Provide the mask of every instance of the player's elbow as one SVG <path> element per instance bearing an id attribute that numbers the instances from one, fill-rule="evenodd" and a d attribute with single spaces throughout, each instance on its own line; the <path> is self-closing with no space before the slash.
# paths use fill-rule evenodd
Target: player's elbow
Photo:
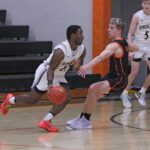
<path id="1" fill-rule="evenodd" d="M 134 45 L 131 49 L 132 52 L 139 51 L 139 47 L 136 45 Z"/>

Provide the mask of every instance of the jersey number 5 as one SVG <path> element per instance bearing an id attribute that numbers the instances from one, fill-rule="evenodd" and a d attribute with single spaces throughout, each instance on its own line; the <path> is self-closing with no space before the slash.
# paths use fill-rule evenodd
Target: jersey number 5
<path id="1" fill-rule="evenodd" d="M 149 38 L 149 31 L 146 31 L 145 34 L 145 40 Z"/>

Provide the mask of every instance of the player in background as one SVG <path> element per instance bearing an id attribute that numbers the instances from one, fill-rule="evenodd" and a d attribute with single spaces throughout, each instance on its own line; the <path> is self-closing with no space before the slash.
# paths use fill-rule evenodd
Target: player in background
<path id="1" fill-rule="evenodd" d="M 129 75 L 128 79 L 128 83 L 126 87 L 120 97 L 121 97 L 122 102 L 124 107 L 128 108 L 132 107 L 132 104 L 129 98 L 128 94 L 130 87 L 134 81 L 139 71 L 140 67 L 140 62 L 143 61 L 147 64 L 149 70 L 150 68 L 150 0 L 141 0 L 141 5 L 143 9 L 141 10 L 140 10 L 133 15 L 129 30 L 128 37 L 128 41 L 135 43 L 138 47 L 139 45 L 139 50 L 138 52 L 134 52 L 129 54 L 131 58 L 131 72 Z M 150 84 L 150 75 L 149 72 L 142 87 L 141 88 L 135 95 L 138 100 L 139 104 L 142 106 L 146 106 L 145 98 L 145 94 Z"/>

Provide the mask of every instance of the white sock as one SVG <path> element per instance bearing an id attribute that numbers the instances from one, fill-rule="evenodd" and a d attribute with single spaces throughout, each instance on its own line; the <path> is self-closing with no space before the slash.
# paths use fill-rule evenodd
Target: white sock
<path id="1" fill-rule="evenodd" d="M 128 90 L 124 90 L 122 94 L 128 95 L 129 90 L 128 92 Z"/>
<path id="2" fill-rule="evenodd" d="M 15 97 L 11 97 L 9 100 L 10 104 L 15 104 Z"/>
<path id="3" fill-rule="evenodd" d="M 44 118 L 43 120 L 45 121 L 49 121 L 50 120 L 54 118 L 52 117 L 54 117 L 52 113 L 48 113 Z"/>
<path id="4" fill-rule="evenodd" d="M 143 94 L 145 94 L 147 89 L 146 89 L 143 87 L 142 87 L 139 92 Z"/>

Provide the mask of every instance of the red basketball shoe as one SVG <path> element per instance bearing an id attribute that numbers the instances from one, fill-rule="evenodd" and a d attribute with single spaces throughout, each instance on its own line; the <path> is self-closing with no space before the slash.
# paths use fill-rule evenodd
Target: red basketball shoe
<path id="1" fill-rule="evenodd" d="M 10 93 L 6 95 L 5 99 L 1 105 L 1 110 L 2 114 L 6 115 L 8 113 L 10 106 L 11 108 L 11 103 L 9 101 L 10 98 L 14 97 L 14 95 Z"/>
<path id="2" fill-rule="evenodd" d="M 44 129 L 48 131 L 49 132 L 58 132 L 59 130 L 59 129 L 52 125 L 51 121 L 47 121 L 41 120 L 39 124 L 39 127 Z"/>

